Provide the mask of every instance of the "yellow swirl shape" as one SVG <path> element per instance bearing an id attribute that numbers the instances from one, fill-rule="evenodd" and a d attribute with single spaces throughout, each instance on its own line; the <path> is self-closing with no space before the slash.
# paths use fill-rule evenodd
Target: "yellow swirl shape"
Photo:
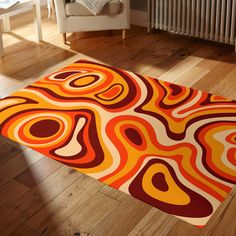
<path id="1" fill-rule="evenodd" d="M 158 163 L 151 166 L 146 172 L 143 177 L 143 181 L 142 184 L 143 188 L 146 193 L 154 198 L 167 203 L 177 205 L 185 205 L 189 204 L 190 200 L 190 197 L 176 184 L 168 170 L 166 166 L 163 165 Z M 166 191 L 162 191 L 153 186 L 152 180 L 154 175 L 158 173 L 163 173 L 166 183 L 167 181 L 168 188 Z"/>

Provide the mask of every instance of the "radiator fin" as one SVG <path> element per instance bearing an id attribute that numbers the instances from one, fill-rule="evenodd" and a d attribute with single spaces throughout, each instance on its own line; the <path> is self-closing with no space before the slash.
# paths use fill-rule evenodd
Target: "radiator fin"
<path id="1" fill-rule="evenodd" d="M 169 31 L 186 35 L 198 37 L 209 40 L 235 45 L 236 43 L 236 0 L 167 0 L 148 0 L 149 9 L 149 13 L 150 23 L 149 27 L 162 30 Z"/>

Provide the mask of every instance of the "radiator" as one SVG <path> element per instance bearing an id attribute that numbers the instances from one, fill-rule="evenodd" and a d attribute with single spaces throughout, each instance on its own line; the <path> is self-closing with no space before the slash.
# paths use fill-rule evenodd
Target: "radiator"
<path id="1" fill-rule="evenodd" d="M 172 32 L 196 37 L 228 44 L 235 45 L 236 49 L 236 0 L 148 0 L 148 30 L 154 29 L 158 29 Z"/>

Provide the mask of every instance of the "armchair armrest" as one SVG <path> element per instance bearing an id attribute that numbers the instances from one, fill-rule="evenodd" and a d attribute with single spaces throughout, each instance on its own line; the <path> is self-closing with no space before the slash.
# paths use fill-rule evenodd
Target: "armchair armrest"
<path id="1" fill-rule="evenodd" d="M 120 0 L 123 6 L 122 9 L 121 14 L 126 17 L 124 17 L 124 18 L 126 22 L 127 28 L 130 28 L 130 0 Z"/>

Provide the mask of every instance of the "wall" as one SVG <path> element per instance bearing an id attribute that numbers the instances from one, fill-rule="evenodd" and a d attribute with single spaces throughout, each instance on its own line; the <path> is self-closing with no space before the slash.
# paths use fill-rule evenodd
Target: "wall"
<path id="1" fill-rule="evenodd" d="M 145 27 L 147 26 L 147 0 L 130 0 L 131 6 L 131 24 L 132 24 Z"/>
<path id="2" fill-rule="evenodd" d="M 147 7 L 147 0 L 131 0 L 131 9 L 136 10 L 142 11 L 146 11 Z"/>

